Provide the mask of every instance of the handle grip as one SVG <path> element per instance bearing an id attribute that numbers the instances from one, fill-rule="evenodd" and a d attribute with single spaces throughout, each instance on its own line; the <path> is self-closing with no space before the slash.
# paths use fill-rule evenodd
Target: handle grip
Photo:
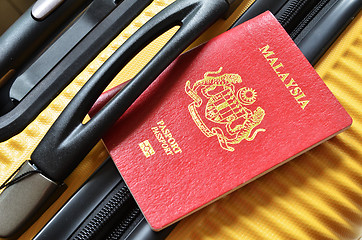
<path id="1" fill-rule="evenodd" d="M 228 2 L 224 0 L 178 0 L 167 7 L 144 25 L 121 46 L 102 66 L 81 89 L 50 129 L 31 156 L 33 163 L 47 176 L 56 181 L 63 181 L 101 138 L 102 136 L 168 65 L 197 37 L 228 10 L 229 6 Z M 143 68 L 125 88 L 121 91 L 95 116 L 87 124 L 82 124 L 82 121 L 98 97 L 109 83 L 128 62 L 149 43 L 174 26 L 181 26 L 175 34 L 147 65 Z"/>

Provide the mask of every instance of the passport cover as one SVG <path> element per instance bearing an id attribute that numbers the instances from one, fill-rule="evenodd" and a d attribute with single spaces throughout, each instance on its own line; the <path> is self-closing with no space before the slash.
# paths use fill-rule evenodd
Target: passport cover
<path id="1" fill-rule="evenodd" d="M 154 82 L 118 121 L 112 129 L 103 138 L 104 142 L 121 174 L 150 225 L 155 230 L 160 230 L 206 205 L 229 193 L 346 129 L 351 125 L 352 120 L 272 14 L 266 12 L 190 51 L 177 58 Z M 113 94 L 107 93 L 96 104 L 91 115 L 118 90 L 113 88 Z"/>

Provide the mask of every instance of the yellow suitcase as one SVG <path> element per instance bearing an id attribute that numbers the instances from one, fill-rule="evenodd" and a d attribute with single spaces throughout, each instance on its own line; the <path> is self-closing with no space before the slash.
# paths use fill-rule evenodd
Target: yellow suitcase
<path id="1" fill-rule="evenodd" d="M 360 13 L 338 39 L 315 67 L 322 78 L 351 116 L 354 122 L 350 129 L 286 164 L 200 211 L 181 221 L 166 239 L 334 239 L 359 239 L 362 235 L 362 115 L 360 108 L 362 104 L 362 75 L 361 71 L 362 61 L 362 14 Z M 24 131 L 5 142 L 0 143 L 0 183 L 4 182 L 25 160 L 29 159 L 32 152 L 56 118 L 84 83 L 115 50 L 136 30 L 155 14 L 174 0 L 156 0 L 146 9 L 62 92 Z M 31 239 L 65 202 L 109 155 L 100 141 L 78 167 L 66 180 L 68 188 L 61 196 L 19 239 Z M 108 89 L 131 78 L 177 29 L 172 29 L 149 46 L 116 77 Z M 235 19 L 254 2 L 250 0 L 242 3 L 234 14 L 227 20 L 220 20 L 190 47 L 195 46 L 226 30 Z"/>

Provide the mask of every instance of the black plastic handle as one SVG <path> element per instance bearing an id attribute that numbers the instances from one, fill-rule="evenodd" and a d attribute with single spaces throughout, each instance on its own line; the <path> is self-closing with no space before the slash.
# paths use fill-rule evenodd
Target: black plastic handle
<path id="1" fill-rule="evenodd" d="M 66 87 L 99 53 L 105 47 L 137 16 L 153 1 L 151 0 L 123 0 L 115 9 L 77 44 L 74 48 L 61 59 L 41 80 L 24 98 L 20 103 L 15 106 L 9 99 L 9 90 L 10 86 L 0 88 L 0 142 L 5 141 L 24 130 L 27 125 L 36 118 L 37 115 Z M 4 109 L 2 105 L 10 102 L 10 105 Z M 60 52 L 64 49 L 58 49 Z"/>
<path id="2" fill-rule="evenodd" d="M 66 1 L 62 4 L 44 20 L 37 20 L 32 17 L 32 8 L 30 8 L 4 33 L 0 38 L 0 79 L 11 69 L 17 70 L 30 56 L 36 52 L 38 48 L 42 46 L 48 39 L 53 34 L 57 33 L 59 29 L 63 24 L 67 23 L 72 16 L 89 4 L 90 0 L 69 0 L 71 1 Z"/>
<path id="3" fill-rule="evenodd" d="M 47 176 L 56 181 L 62 181 L 68 176 L 99 140 L 102 136 L 155 79 L 189 44 L 213 23 L 227 12 L 229 5 L 226 0 L 177 0 L 162 11 L 144 25 L 121 46 L 102 66 L 82 88 L 70 103 L 50 129 L 31 156 L 32 161 Z M 82 124 L 82 121 L 98 97 L 109 83 L 128 62 L 149 43 L 174 26 L 181 26 L 175 34 L 147 65 L 143 68 L 125 88 L 121 91 L 95 116 L 87 124 Z"/>
<path id="4" fill-rule="evenodd" d="M 10 97 L 13 101 L 20 102 L 32 88 L 38 84 L 49 72 L 49 71 L 55 67 L 58 62 L 62 59 L 93 29 L 118 5 L 112 0 L 93 0 L 92 2 L 77 20 L 77 21 L 68 28 L 43 54 L 28 68 L 16 78 L 11 87 L 9 93 Z"/>

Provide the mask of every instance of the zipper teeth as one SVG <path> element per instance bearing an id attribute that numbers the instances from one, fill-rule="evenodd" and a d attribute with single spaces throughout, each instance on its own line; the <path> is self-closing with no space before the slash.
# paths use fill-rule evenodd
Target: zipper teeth
<path id="1" fill-rule="evenodd" d="M 77 240 L 82 240 L 91 239 L 108 221 L 120 208 L 122 208 L 123 204 L 126 200 L 130 198 L 130 193 L 127 187 L 123 186 L 96 215 L 81 231 L 75 238 Z"/>
<path id="2" fill-rule="evenodd" d="M 293 31 L 290 35 L 292 39 L 293 39 L 299 35 L 300 33 L 310 22 L 321 10 L 329 1 L 330 0 L 323 0 L 319 2 L 317 6 L 313 8 L 313 9 L 306 17 Z"/>
<path id="3" fill-rule="evenodd" d="M 116 240 L 120 239 L 125 232 L 133 221 L 135 220 L 140 213 L 140 210 L 137 206 L 136 208 L 132 210 L 132 211 L 127 217 L 127 218 L 122 221 L 121 224 L 118 225 L 106 239 L 107 240 Z"/>
<path id="4" fill-rule="evenodd" d="M 280 23 L 284 28 L 292 21 L 294 17 L 299 11 L 308 1 L 309 0 L 294 0 L 279 18 L 278 20 Z"/>

